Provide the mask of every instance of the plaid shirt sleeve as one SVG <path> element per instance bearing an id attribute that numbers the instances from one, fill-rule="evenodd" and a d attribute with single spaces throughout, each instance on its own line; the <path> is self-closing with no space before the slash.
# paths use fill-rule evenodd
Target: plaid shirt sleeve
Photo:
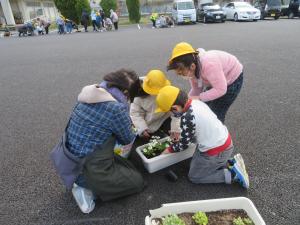
<path id="1" fill-rule="evenodd" d="M 120 106 L 118 110 L 115 111 L 113 119 L 112 128 L 113 133 L 116 135 L 117 139 L 120 144 L 125 145 L 130 144 L 134 139 L 136 135 L 133 131 L 132 127 L 132 123 L 129 114 L 128 109 L 124 106 Z"/>
<path id="2" fill-rule="evenodd" d="M 195 122 L 195 117 L 194 117 L 192 109 L 190 108 L 181 118 L 181 128 L 182 130 L 179 142 L 177 142 L 172 145 L 171 146 L 171 151 L 173 152 L 177 152 L 186 150 L 189 146 L 190 144 L 194 142 L 195 138 L 195 131 L 196 127 Z"/>

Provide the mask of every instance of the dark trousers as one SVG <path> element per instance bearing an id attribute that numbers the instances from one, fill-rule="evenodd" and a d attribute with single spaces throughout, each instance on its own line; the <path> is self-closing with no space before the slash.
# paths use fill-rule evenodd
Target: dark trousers
<path id="1" fill-rule="evenodd" d="M 96 20 L 92 20 L 93 30 L 94 31 L 98 30 L 97 29 L 97 24 Z"/>
<path id="2" fill-rule="evenodd" d="M 151 20 L 153 24 L 153 27 L 156 27 L 156 20 L 152 19 L 154 20 Z"/>
<path id="3" fill-rule="evenodd" d="M 64 32 L 64 25 L 60 24 L 59 27 L 59 34 L 64 34 L 65 30 Z"/>
<path id="4" fill-rule="evenodd" d="M 117 30 L 118 30 L 118 22 L 116 22 L 112 23 L 114 24 L 114 29 Z"/>
<path id="5" fill-rule="evenodd" d="M 83 21 L 81 22 L 84 27 L 86 33 L 88 30 L 87 31 L 88 22 L 87 21 Z"/>
<path id="6" fill-rule="evenodd" d="M 238 95 L 241 89 L 243 82 L 243 71 L 238 78 L 230 85 L 227 87 L 227 91 L 226 94 L 219 98 L 212 101 L 207 102 L 207 104 L 213 112 L 217 115 L 218 119 L 224 123 L 225 119 L 225 116 L 229 108 L 234 101 Z"/>
<path id="7" fill-rule="evenodd" d="M 45 26 L 45 31 L 47 35 L 49 32 L 49 26 L 47 26 L 49 25 Z"/>

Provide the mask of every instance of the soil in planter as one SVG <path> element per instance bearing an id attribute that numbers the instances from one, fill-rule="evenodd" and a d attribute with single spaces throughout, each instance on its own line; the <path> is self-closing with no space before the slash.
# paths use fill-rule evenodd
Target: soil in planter
<path id="1" fill-rule="evenodd" d="M 208 225 L 233 225 L 233 221 L 234 219 L 239 217 L 244 218 L 249 218 L 247 214 L 244 210 L 221 210 L 223 211 L 207 212 L 206 213 L 206 214 L 208 218 Z M 192 215 L 193 217 L 194 213 L 180 213 L 182 214 L 178 214 L 178 217 L 182 219 L 185 223 L 187 225 L 197 225 L 192 218 Z M 162 225 L 162 219 L 153 219 L 160 225 Z"/>

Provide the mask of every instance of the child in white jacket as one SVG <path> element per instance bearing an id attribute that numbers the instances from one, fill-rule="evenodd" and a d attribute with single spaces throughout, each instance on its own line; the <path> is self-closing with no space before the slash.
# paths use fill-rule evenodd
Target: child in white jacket
<path id="1" fill-rule="evenodd" d="M 148 140 L 153 134 L 159 137 L 160 129 L 168 136 L 170 131 L 171 137 L 176 141 L 181 131 L 180 126 L 180 120 L 176 118 L 172 118 L 172 123 L 170 118 L 171 114 L 170 112 L 164 113 L 155 113 L 156 105 L 155 100 L 158 93 L 160 89 L 166 86 L 171 85 L 170 81 L 168 80 L 163 72 L 159 70 L 150 70 L 147 75 L 143 78 L 142 91 L 141 97 L 136 97 L 131 105 L 130 110 L 130 115 L 133 123 L 137 130 L 139 137 Z"/>
<path id="2" fill-rule="evenodd" d="M 191 143 L 196 143 L 197 147 L 191 162 L 188 176 L 191 182 L 198 184 L 201 183 L 225 183 L 230 184 L 236 182 L 240 183 L 245 188 L 249 188 L 249 179 L 242 156 L 239 153 L 232 158 L 231 156 L 234 148 L 230 134 L 226 127 L 206 104 L 199 100 L 194 100 L 188 99 L 188 95 L 176 87 L 170 86 L 166 86 L 159 91 L 156 99 L 157 107 L 156 112 L 160 113 L 165 112 L 172 112 L 173 114 L 181 119 L 181 126 L 182 130 L 179 141 L 174 143 L 163 152 L 163 154 L 178 152 L 186 150 Z"/>

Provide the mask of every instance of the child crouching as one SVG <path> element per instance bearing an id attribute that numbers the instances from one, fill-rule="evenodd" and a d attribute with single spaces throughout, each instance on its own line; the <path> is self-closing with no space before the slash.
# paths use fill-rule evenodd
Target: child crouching
<path id="1" fill-rule="evenodd" d="M 159 91 L 156 99 L 157 107 L 156 112 L 172 112 L 173 115 L 181 118 L 181 127 L 182 131 L 179 141 L 173 144 L 162 153 L 166 154 L 174 152 L 184 151 L 192 143 L 196 143 L 197 147 L 192 159 L 188 176 L 191 182 L 198 184 L 201 183 L 225 183 L 230 184 L 236 182 L 240 183 L 245 188 L 249 188 L 249 180 L 242 156 L 238 154 L 231 158 L 234 147 L 229 133 L 227 129 L 207 105 L 199 100 L 189 100 L 187 94 L 176 87 L 170 86 L 166 86 Z"/>

